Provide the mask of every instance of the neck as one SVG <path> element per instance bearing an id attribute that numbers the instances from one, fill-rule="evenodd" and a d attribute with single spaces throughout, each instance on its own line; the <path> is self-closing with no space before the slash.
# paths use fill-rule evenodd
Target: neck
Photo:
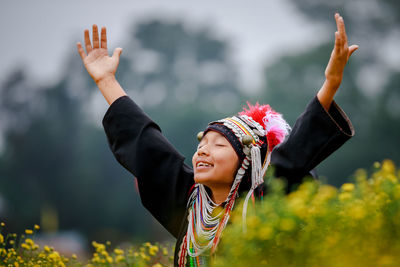
<path id="1" fill-rule="evenodd" d="M 230 188 L 210 188 L 212 192 L 212 196 L 211 197 L 214 202 L 218 205 L 219 205 L 225 201 L 228 196 L 229 192 L 230 192 Z"/>

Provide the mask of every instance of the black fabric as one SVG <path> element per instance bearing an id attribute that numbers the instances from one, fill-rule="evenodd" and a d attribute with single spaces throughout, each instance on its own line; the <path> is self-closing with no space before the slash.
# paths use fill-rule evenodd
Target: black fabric
<path id="1" fill-rule="evenodd" d="M 288 138 L 281 144 L 274 149 L 271 156 L 271 163 L 275 168 L 275 175 L 278 177 L 284 177 L 287 181 L 288 191 L 295 185 L 301 182 L 304 176 L 310 175 L 315 177 L 316 173 L 313 169 L 354 135 L 354 129 L 349 119 L 340 107 L 334 101 L 332 104 L 328 114 L 316 97 L 314 97 L 303 112 L 296 121 Z"/>
<path id="2" fill-rule="evenodd" d="M 109 108 L 104 116 L 103 123 L 110 147 L 117 160 L 138 179 L 140 196 L 143 204 L 153 215 L 177 240 L 175 252 L 175 266 L 177 263 L 177 255 L 183 237 L 187 229 L 187 211 L 186 206 L 190 191 L 194 183 L 192 168 L 184 164 L 184 158 L 166 139 L 162 134 L 160 129 L 127 95 L 116 100 Z M 313 169 L 323 160 L 336 150 L 354 134 L 354 130 L 346 115 L 334 102 L 328 113 L 323 108 L 316 97 L 314 97 L 296 122 L 287 140 L 274 149 L 271 156 L 271 163 L 275 168 L 276 176 L 283 177 L 288 181 L 289 188 L 296 184 L 300 183 L 303 177 L 313 173 Z"/>
<path id="3" fill-rule="evenodd" d="M 103 119 L 103 124 L 108 140 L 110 147 L 118 162 L 122 165 L 137 178 L 141 200 L 143 204 L 152 214 L 174 237 L 178 236 L 183 216 L 186 211 L 186 205 L 189 190 L 194 183 L 192 167 L 187 166 L 184 162 L 184 158 L 168 141 L 161 133 L 160 129 L 127 95 L 119 98 L 110 106 Z"/>

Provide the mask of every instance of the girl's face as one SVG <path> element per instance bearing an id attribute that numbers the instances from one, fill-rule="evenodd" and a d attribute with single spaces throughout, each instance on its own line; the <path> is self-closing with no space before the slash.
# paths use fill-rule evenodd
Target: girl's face
<path id="1" fill-rule="evenodd" d="M 197 150 L 194 154 L 192 160 L 194 171 L 194 178 L 195 182 L 205 185 L 212 189 L 222 189 L 229 190 L 231 186 L 239 164 L 239 158 L 228 140 L 220 133 L 213 131 L 209 131 L 202 139 L 198 146 Z"/>

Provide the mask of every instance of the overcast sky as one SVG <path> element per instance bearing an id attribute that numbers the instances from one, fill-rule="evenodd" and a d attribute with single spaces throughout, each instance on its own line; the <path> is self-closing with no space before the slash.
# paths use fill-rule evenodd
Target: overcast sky
<path id="1" fill-rule="evenodd" d="M 94 23 L 108 28 L 109 48 L 113 49 L 118 46 L 123 47 L 125 40 L 124 35 L 128 33 L 132 24 L 153 17 L 163 17 L 171 19 L 180 19 L 192 27 L 199 25 L 209 25 L 215 30 L 216 34 L 229 39 L 234 50 L 234 60 L 238 65 L 246 86 L 252 87 L 259 85 L 261 68 L 266 62 L 270 62 L 280 54 L 289 51 L 295 52 L 317 43 L 327 35 L 318 27 L 309 23 L 305 17 L 298 13 L 288 0 L 273 1 L 269 0 L 237 1 L 222 0 L 218 1 L 205 0 L 201 1 L 186 0 L 156 1 L 119 0 L 109 1 L 100 0 L 68 1 L 46 0 L 24 1 L 12 0 L 2 0 L 0 10 L 0 29 L 2 58 L 0 62 L 0 81 L 14 69 L 22 64 L 31 77 L 40 82 L 44 83 L 57 81 L 62 70 L 62 65 L 68 56 L 78 56 L 75 52 L 75 43 L 82 40 L 82 33 L 84 28 L 88 28 Z"/>

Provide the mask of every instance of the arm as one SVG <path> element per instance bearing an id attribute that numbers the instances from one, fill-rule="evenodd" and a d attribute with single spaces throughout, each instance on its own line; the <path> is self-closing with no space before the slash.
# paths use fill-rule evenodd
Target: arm
<path id="1" fill-rule="evenodd" d="M 302 182 L 303 177 L 310 175 L 310 173 L 316 166 L 344 144 L 348 140 L 354 135 L 354 129 L 350 121 L 342 109 L 333 101 L 328 113 L 316 97 L 314 97 L 307 106 L 305 110 L 296 121 L 290 134 L 284 142 L 273 150 L 271 158 L 271 164 L 274 165 L 276 177 L 282 177 L 286 178 L 288 185 L 287 189 L 290 190 L 292 186 Z"/>
<path id="2" fill-rule="evenodd" d="M 177 236 L 186 210 L 187 194 L 194 182 L 192 169 L 184 164 L 184 157 L 177 152 L 161 133 L 160 128 L 128 97 L 115 78 L 115 73 L 117 69 L 121 52 L 120 48 L 116 48 L 111 58 L 107 51 L 106 29 L 102 27 L 101 36 L 101 45 L 99 45 L 99 39 L 96 25 L 93 25 L 93 48 L 90 42 L 89 31 L 85 30 L 84 36 L 87 55 L 79 42 L 77 45 L 78 51 L 89 74 L 94 80 L 110 106 L 103 119 L 103 123 L 110 147 L 114 155 L 120 164 L 137 177 L 138 181 L 140 196 L 143 204 L 153 215 L 172 235 Z"/>
<path id="3" fill-rule="evenodd" d="M 325 72 L 326 80 L 315 98 L 307 105 L 306 109 L 296 121 L 292 131 L 287 140 L 275 149 L 272 153 L 271 162 L 275 167 L 275 173 L 277 177 L 286 177 L 288 184 L 288 190 L 294 184 L 300 183 L 303 177 L 309 175 L 312 170 L 322 161 L 336 150 L 354 135 L 354 129 L 350 121 L 346 115 L 341 109 L 333 100 L 342 80 L 344 68 L 350 56 L 359 47 L 355 45 L 348 47 L 343 18 L 339 14 L 335 14 L 335 18 L 338 30 L 335 34 L 335 46 L 333 50 Z"/>
<path id="4" fill-rule="evenodd" d="M 143 204 L 152 214 L 172 235 L 177 236 L 185 213 L 188 196 L 188 192 L 194 183 L 192 169 L 184 163 L 184 158 L 166 139 L 161 133 L 160 129 L 128 96 L 124 96 L 117 99 L 110 107 L 104 117 L 103 124 L 111 150 L 119 163 L 136 176 L 138 181 L 140 197 Z"/>

